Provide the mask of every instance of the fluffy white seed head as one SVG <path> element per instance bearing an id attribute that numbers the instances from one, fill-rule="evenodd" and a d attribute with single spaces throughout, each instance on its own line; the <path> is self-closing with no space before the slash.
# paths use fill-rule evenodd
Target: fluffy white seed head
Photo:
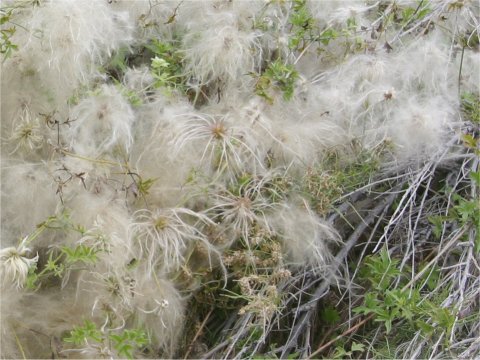
<path id="1" fill-rule="evenodd" d="M 455 109 L 443 98 L 439 96 L 432 96 L 432 98 L 424 101 L 417 99 L 412 99 L 398 107 L 394 110 L 388 131 L 388 135 L 393 141 L 399 158 L 403 159 L 407 158 L 424 159 L 444 147 L 448 135 L 453 133 L 455 127 L 459 125 L 454 121 L 455 117 Z"/>
<path id="2" fill-rule="evenodd" d="M 50 104 L 49 112 L 56 108 L 62 116 L 66 115 L 67 101 L 79 84 L 87 84 L 98 75 L 97 67 L 121 45 L 131 40 L 131 27 L 128 13 L 113 11 L 105 1 L 62 0 L 58 1 L 45 1 L 36 6 L 27 3 L 20 11 L 15 11 L 13 21 L 18 25 L 17 30 L 11 40 L 20 49 L 13 53 L 2 65 L 4 72 L 9 79 L 8 83 L 15 87 L 2 94 L 7 94 L 9 107 L 19 98 L 25 98 L 30 104 L 35 97 L 41 99 L 40 104 Z M 31 103 L 32 111 L 39 112 L 44 109 L 35 107 Z"/>
<path id="3" fill-rule="evenodd" d="M 13 236 L 12 240 L 30 233 L 35 230 L 37 224 L 41 223 L 56 211 L 58 200 L 50 166 L 43 163 L 23 163 L 12 162 L 2 159 L 2 169 L 1 173 L 2 185 L 2 196 L 1 200 L 2 212 L 2 246 L 9 246 L 13 245 L 8 239 Z"/>
<path id="4" fill-rule="evenodd" d="M 38 255 L 31 257 L 28 255 L 31 251 L 28 247 L 27 249 L 25 242 L 28 238 L 24 238 L 20 245 L 16 247 L 8 247 L 0 249 L 0 276 L 2 288 L 4 288 L 9 285 L 14 285 L 17 289 L 23 287 L 30 269 L 35 266 L 38 260 Z"/>
<path id="5" fill-rule="evenodd" d="M 323 272 L 327 270 L 333 259 L 332 252 L 330 245 L 335 242 L 339 241 L 339 237 L 335 230 L 323 221 L 317 216 L 313 212 L 306 204 L 284 203 L 269 219 L 272 229 L 280 238 L 287 254 L 289 255 L 292 262 L 297 265 L 312 265 L 316 271 Z"/>
<path id="6" fill-rule="evenodd" d="M 229 241 L 226 245 L 231 245 L 236 241 L 241 239 L 248 248 L 252 242 L 252 236 L 255 236 L 255 231 L 263 231 L 270 234 L 270 225 L 268 219 L 269 214 L 276 208 L 276 201 L 267 197 L 268 189 L 275 192 L 275 187 L 272 183 L 273 172 L 268 175 L 259 179 L 253 178 L 245 180 L 240 180 L 239 184 L 232 185 L 232 189 L 219 188 L 212 194 L 208 196 L 213 200 L 212 205 L 207 211 L 212 214 L 212 219 L 219 223 Z"/>
<path id="7" fill-rule="evenodd" d="M 241 123 L 235 122 L 235 118 L 228 115 L 224 116 L 217 116 L 206 114 L 200 114 L 192 113 L 178 119 L 176 135 L 171 142 L 173 156 L 187 152 L 193 155 L 199 156 L 198 162 L 206 169 L 229 176 L 246 172 L 256 172 L 256 170 L 263 167 L 262 160 L 258 154 L 258 142 L 251 127 L 243 126 Z"/>
<path id="8" fill-rule="evenodd" d="M 208 224 L 213 224 L 211 220 L 206 216 L 186 208 L 166 208 L 162 209 L 156 209 L 152 211 L 145 209 L 140 210 L 136 212 L 129 230 L 131 241 L 139 245 L 137 258 L 145 259 L 148 265 L 148 274 L 158 268 L 167 271 L 171 271 L 179 268 L 185 261 L 184 257 L 186 249 L 198 241 L 210 247 L 206 237 L 199 228 L 203 225 Z"/>
<path id="9" fill-rule="evenodd" d="M 42 132 L 42 128 L 39 117 L 35 114 L 32 114 L 26 105 L 17 118 L 13 121 L 11 134 L 7 141 L 8 145 L 9 155 L 17 154 L 17 155 L 25 157 L 30 157 L 44 145 L 44 137 Z"/>
<path id="10" fill-rule="evenodd" d="M 156 275 L 154 279 L 143 277 L 143 279 L 139 279 L 136 289 L 137 294 L 133 300 L 133 305 L 135 309 L 134 315 L 133 324 L 146 330 L 150 339 L 152 345 L 162 351 L 165 357 L 173 357 L 184 325 L 184 318 L 186 310 L 185 305 L 185 301 L 180 294 L 171 281 Z"/>
<path id="11" fill-rule="evenodd" d="M 189 33 L 185 36 L 183 45 L 186 64 L 186 72 L 196 79 L 201 84 L 208 84 L 213 81 L 220 79 L 225 82 L 230 82 L 244 79 L 248 81 L 248 73 L 255 69 L 255 60 L 252 54 L 260 51 L 257 43 L 255 34 L 244 33 L 232 26 L 221 24 L 213 27 L 210 23 L 209 27 L 199 32 L 195 32 Z"/>
<path id="12" fill-rule="evenodd" d="M 99 89 L 97 94 L 83 100 L 71 111 L 70 116 L 72 121 L 71 126 L 68 130 L 67 135 L 72 147 L 73 151 L 84 156 L 95 157 L 106 154 L 112 154 L 118 145 L 120 151 L 128 152 L 131 146 L 133 140 L 132 133 L 132 127 L 135 120 L 135 116 L 128 102 L 122 95 L 116 87 L 112 85 L 104 85 Z"/>

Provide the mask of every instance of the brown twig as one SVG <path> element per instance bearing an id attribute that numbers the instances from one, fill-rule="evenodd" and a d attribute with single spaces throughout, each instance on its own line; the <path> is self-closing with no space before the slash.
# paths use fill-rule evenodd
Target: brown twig
<path id="1" fill-rule="evenodd" d="M 368 316 L 352 327 L 351 327 L 335 338 L 324 344 L 319 347 L 316 351 L 311 354 L 310 355 L 307 359 L 310 359 L 321 352 L 329 347 L 337 341 L 355 331 L 365 324 L 374 317 L 375 313 L 373 313 Z"/>
<path id="2" fill-rule="evenodd" d="M 184 357 L 184 359 L 187 359 L 196 341 L 200 335 L 214 309 L 215 308 L 211 308 L 211 310 L 210 310 L 201 324 L 194 337 L 190 344 Z"/>

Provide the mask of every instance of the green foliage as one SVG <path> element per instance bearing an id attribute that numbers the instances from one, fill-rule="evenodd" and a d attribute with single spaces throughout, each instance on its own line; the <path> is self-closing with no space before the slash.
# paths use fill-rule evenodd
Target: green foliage
<path id="1" fill-rule="evenodd" d="M 37 290 L 41 285 L 45 281 L 52 277 L 57 278 L 63 278 L 67 272 L 78 268 L 79 264 L 88 265 L 94 264 L 98 261 L 97 254 L 105 250 L 105 244 L 108 240 L 102 233 L 95 231 L 87 231 L 82 225 L 72 223 L 69 212 L 65 211 L 57 215 L 51 216 L 41 223 L 37 225 L 37 230 L 27 237 L 27 243 L 32 242 L 45 231 L 50 231 L 66 233 L 70 232 L 77 233 L 81 236 L 87 236 L 93 244 L 91 245 L 81 243 L 73 247 L 63 246 L 59 248 L 52 247 L 47 251 L 48 257 L 44 262 L 43 267 L 34 267 L 30 268 L 26 281 L 26 287 L 31 290 Z"/>
<path id="2" fill-rule="evenodd" d="M 78 105 L 81 100 L 82 99 L 89 94 L 89 90 L 88 86 L 82 84 L 77 88 L 74 91 L 72 95 L 68 98 L 67 103 L 68 105 L 73 106 Z"/>
<path id="3" fill-rule="evenodd" d="M 444 216 L 437 215 L 433 216 L 428 216 L 428 221 L 433 225 L 432 230 L 433 234 L 436 238 L 440 240 L 443 229 L 444 224 L 448 219 L 448 217 Z"/>
<path id="4" fill-rule="evenodd" d="M 263 334 L 263 331 L 261 327 L 257 326 L 252 326 L 249 330 L 248 336 L 247 336 L 236 343 L 236 347 L 239 351 L 240 350 L 247 345 L 254 342 L 259 340 Z"/>
<path id="5" fill-rule="evenodd" d="M 475 124 L 480 125 L 480 98 L 478 94 L 474 94 L 469 92 L 466 92 L 461 95 L 461 107 L 463 112 L 468 120 L 469 120 Z"/>
<path id="6" fill-rule="evenodd" d="M 321 311 L 320 315 L 321 321 L 328 325 L 333 325 L 337 323 L 340 319 L 340 315 L 337 309 L 330 305 L 326 305 Z"/>
<path id="7" fill-rule="evenodd" d="M 333 154 L 331 158 L 326 160 L 331 162 L 331 165 L 327 164 L 326 166 L 330 166 L 335 170 L 335 174 L 337 181 L 343 192 L 347 192 L 355 190 L 364 185 L 368 184 L 379 169 L 381 161 L 385 153 L 388 148 L 388 144 L 381 144 L 378 148 L 371 150 L 360 149 L 348 159 L 344 163 L 344 160 L 340 161 L 336 158 L 336 154 Z"/>
<path id="8" fill-rule="evenodd" d="M 396 259 L 392 259 L 389 254 L 386 248 L 382 248 L 378 255 L 371 255 L 366 258 L 364 263 L 366 267 L 365 268 L 368 280 L 371 284 L 374 289 L 382 291 L 386 290 L 394 279 L 402 273 L 396 268 L 400 260 Z"/>
<path id="9" fill-rule="evenodd" d="M 61 263 L 60 262 L 60 257 L 53 259 L 53 252 L 50 252 L 49 257 L 45 266 L 41 273 L 37 275 L 37 279 L 39 279 L 42 275 L 50 273 L 57 277 L 62 277 L 65 270 L 65 265 Z"/>
<path id="10" fill-rule="evenodd" d="M 352 356 L 357 356 L 364 352 L 364 345 L 356 342 L 354 340 L 351 345 L 350 350 L 345 350 L 344 346 L 336 346 L 335 351 L 333 355 L 333 359 L 352 359 Z"/>
<path id="11" fill-rule="evenodd" d="M 132 359 L 134 351 L 141 349 L 144 346 L 148 344 L 148 338 L 145 332 L 139 329 L 126 329 L 120 332 L 112 332 L 104 333 L 97 328 L 96 324 L 89 320 L 85 320 L 83 326 L 74 327 L 74 329 L 70 331 L 70 335 L 62 340 L 66 343 L 70 343 L 79 346 L 92 345 L 92 341 L 103 345 L 108 344 L 116 350 L 119 357 Z"/>
<path id="12" fill-rule="evenodd" d="M 10 56 L 13 51 L 18 49 L 18 46 L 12 43 L 11 39 L 16 31 L 16 26 L 5 27 L 6 24 L 10 22 L 14 8 L 6 10 L 7 9 L 0 9 L 0 27 L 1 25 L 0 34 L 0 53 L 4 55 L 4 60 Z"/>
<path id="13" fill-rule="evenodd" d="M 64 342 L 68 343 L 72 343 L 76 345 L 81 345 L 88 342 L 92 340 L 98 342 L 102 342 L 102 333 L 98 330 L 96 326 L 93 322 L 89 320 L 85 320 L 83 326 L 74 327 L 74 329 L 70 331 L 70 336 L 63 339 Z"/>
<path id="14" fill-rule="evenodd" d="M 369 183 L 379 170 L 381 160 L 387 147 L 383 145 L 378 148 L 373 150 L 361 150 L 345 159 L 340 157 L 336 152 L 329 153 L 321 165 L 317 167 L 308 168 L 304 175 L 300 184 L 300 192 L 309 199 L 312 207 L 321 215 L 326 215 L 332 210 L 336 200 L 343 194 L 353 191 Z"/>
<path id="15" fill-rule="evenodd" d="M 475 137 L 471 134 L 467 133 L 462 135 L 463 145 L 468 149 L 474 152 L 475 154 L 480 155 L 479 143 L 479 139 Z"/>
<path id="16" fill-rule="evenodd" d="M 423 19 L 429 14 L 430 14 L 432 10 L 429 6 L 428 2 L 426 2 L 426 6 L 422 8 L 418 7 L 406 7 L 401 10 L 400 21 L 403 26 L 405 26 L 413 22 L 419 21 Z"/>
<path id="17" fill-rule="evenodd" d="M 461 225 L 466 225 L 470 223 L 473 224 L 477 224 L 479 219 L 478 213 L 480 209 L 480 206 L 477 199 L 468 200 L 459 195 L 455 193 L 453 197 L 456 203 L 456 204 L 453 208 L 453 216 L 460 220 Z"/>
<path id="18" fill-rule="evenodd" d="M 26 289 L 32 290 L 36 290 L 38 287 L 38 274 L 36 273 L 37 269 L 37 264 L 33 264 L 29 269 L 25 283 L 25 284 Z"/>
<path id="19" fill-rule="evenodd" d="M 109 72 L 113 72 L 117 74 L 121 74 L 125 72 L 128 68 L 127 63 L 127 58 L 130 51 L 129 49 L 124 47 L 125 48 L 121 48 L 117 51 L 115 53 L 109 60 L 105 67 Z"/>
<path id="20" fill-rule="evenodd" d="M 330 42 L 331 41 L 335 39 L 339 36 L 339 34 L 335 29 L 331 28 L 327 28 L 321 32 L 319 38 L 318 36 L 318 41 L 320 41 L 323 45 L 327 46 Z"/>
<path id="21" fill-rule="evenodd" d="M 301 192 L 307 194 L 311 204 L 318 214 L 325 215 L 333 209 L 332 208 L 334 202 L 342 193 L 342 181 L 343 175 L 341 172 L 337 173 L 338 172 L 327 171 L 320 167 L 321 168 L 311 168 L 307 170 L 302 180 L 301 188 Z"/>
<path id="22" fill-rule="evenodd" d="M 79 227 L 74 226 L 70 218 L 70 214 L 66 209 L 59 214 L 50 216 L 46 220 L 39 224 L 37 224 L 37 232 L 46 230 L 46 229 L 58 231 L 66 231 L 75 230 Z M 29 242 L 34 240 L 32 238 Z"/>
<path id="23" fill-rule="evenodd" d="M 404 266 L 401 272 L 398 268 L 399 260 L 390 258 L 387 250 L 383 248 L 378 254 L 368 256 L 360 273 L 363 280 L 371 284 L 371 287 L 365 295 L 363 304 L 353 309 L 353 312 L 365 315 L 374 314 L 374 321 L 383 323 L 387 334 L 391 333 L 394 321 L 407 321 L 413 330 L 420 330 L 427 338 L 444 331 L 449 335 L 455 322 L 455 309 L 448 308 L 441 306 L 442 298 L 433 301 L 424 297 L 422 288 L 425 283 L 429 291 L 436 287 L 439 275 L 436 267 L 428 274 L 423 276 L 423 284 L 410 288 L 402 287 L 410 277 L 411 270 L 408 266 Z"/>
<path id="24" fill-rule="evenodd" d="M 180 53 L 173 44 L 157 40 L 153 40 L 151 44 L 145 46 L 152 52 L 153 56 L 151 59 L 151 72 L 155 80 L 154 87 L 157 88 L 164 88 L 170 91 L 177 89 L 182 91 L 185 90 L 185 78 L 183 74 L 183 67 L 182 65 L 183 59 Z"/>
<path id="25" fill-rule="evenodd" d="M 476 171 L 471 171 L 469 174 L 470 178 L 473 180 L 476 187 L 480 187 L 480 171 L 474 172 Z"/>
<path id="26" fill-rule="evenodd" d="M 28 289 L 35 290 L 41 286 L 41 282 L 46 280 L 51 277 L 62 278 L 67 272 L 76 269 L 79 263 L 87 264 L 94 264 L 98 259 L 96 254 L 102 250 L 81 244 L 73 248 L 64 246 L 60 248 L 59 252 L 54 249 L 50 249 L 48 253 L 48 257 L 43 268 L 38 272 L 39 269 L 35 268 L 30 270 L 27 277 L 26 285 Z"/>
<path id="27" fill-rule="evenodd" d="M 480 254 L 480 232 L 478 227 L 480 223 L 480 203 L 477 198 L 467 199 L 455 193 L 453 197 L 456 203 L 452 209 L 450 209 L 449 218 L 460 222 L 461 225 L 470 227 L 476 232 L 474 240 L 474 250 L 476 254 Z"/>
<path id="28" fill-rule="evenodd" d="M 150 178 L 146 179 L 140 179 L 137 183 L 138 192 L 144 196 L 148 195 L 151 187 L 154 183 L 157 180 L 155 179 Z"/>
<path id="29" fill-rule="evenodd" d="M 299 76 L 293 65 L 285 64 L 280 60 L 278 59 L 271 63 L 261 76 L 258 77 L 254 92 L 259 96 L 263 97 L 266 101 L 272 104 L 274 100 L 274 96 L 271 91 L 282 91 L 284 100 L 290 100 L 293 95 L 295 87 L 295 83 Z"/>
<path id="30" fill-rule="evenodd" d="M 100 250 L 81 244 L 73 248 L 67 247 L 61 247 L 61 251 L 65 256 L 65 260 L 66 264 L 72 264 L 78 262 L 82 262 L 87 264 L 90 263 L 95 263 L 97 260 L 97 254 Z"/>
<path id="31" fill-rule="evenodd" d="M 139 96 L 135 90 L 129 89 L 115 79 L 114 80 L 115 84 L 117 88 L 120 92 L 129 102 L 133 107 L 138 107 L 142 105 L 143 103 L 142 99 Z"/>
<path id="32" fill-rule="evenodd" d="M 128 329 L 119 334 L 110 334 L 109 338 L 112 342 L 113 346 L 118 353 L 118 355 L 131 359 L 133 358 L 133 350 L 140 348 L 148 343 L 148 339 L 146 334 L 143 330 L 136 329 L 128 330 Z"/>
<path id="33" fill-rule="evenodd" d="M 314 27 L 315 20 L 310 13 L 306 4 L 307 0 L 293 0 L 293 4 L 292 13 L 290 16 L 289 21 L 291 25 L 291 32 L 289 38 L 289 48 L 294 49 L 304 48 L 306 44 L 304 43 L 306 42 L 305 38 L 307 35 L 311 38 L 312 37 L 311 33 Z"/>
<path id="34" fill-rule="evenodd" d="M 474 250 L 475 254 L 480 254 L 480 232 L 478 227 L 480 223 L 480 204 L 478 200 L 478 192 L 480 185 L 480 172 L 471 171 L 469 174 L 471 181 L 471 186 L 475 188 L 475 196 L 471 196 L 470 194 L 462 196 L 458 192 L 454 192 L 451 196 L 453 200 L 453 206 L 449 207 L 447 215 L 439 215 L 429 216 L 428 219 L 432 226 L 432 232 L 438 240 L 441 236 L 447 223 L 454 224 L 458 226 L 465 227 L 472 229 L 474 233 Z M 447 194 L 451 190 L 446 190 Z"/>

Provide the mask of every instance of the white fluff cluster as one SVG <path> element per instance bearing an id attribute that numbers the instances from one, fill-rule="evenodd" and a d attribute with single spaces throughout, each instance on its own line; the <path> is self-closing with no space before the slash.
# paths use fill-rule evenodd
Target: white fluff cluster
<path id="1" fill-rule="evenodd" d="M 185 319 L 187 299 L 198 283 L 185 281 L 190 266 L 210 271 L 215 267 L 225 272 L 221 257 L 237 245 L 255 249 L 261 236 L 280 241 L 288 267 L 311 266 L 318 274 L 328 271 L 338 234 L 288 185 L 329 154 L 351 151 L 353 142 L 367 152 L 389 143 L 388 163 L 416 164 L 445 147 L 445 138 L 457 129 L 459 121 L 459 89 L 478 93 L 479 55 L 473 48 L 460 49 L 455 36 L 461 34 L 478 38 L 478 5 L 466 3 L 458 10 L 448 8 L 449 1 L 429 1 L 431 22 L 443 22 L 437 29 L 425 20 L 413 29 L 395 27 L 383 30 L 377 11 L 380 1 L 307 1 L 305 10 L 321 32 L 322 40 L 292 45 L 292 37 L 301 32 L 308 38 L 309 24 L 295 25 L 296 5 L 288 1 L 204 1 L 43 0 L 31 2 L 6 2 L 13 10 L 11 22 L 18 25 L 11 41 L 18 46 L 2 63 L 2 179 L 2 241 L 0 261 L 2 282 L 2 357 L 51 356 L 51 339 L 56 341 L 88 317 L 104 333 L 140 327 L 146 331 L 151 352 L 136 355 L 173 357 Z M 53 346 L 60 356 L 98 357 L 119 355 L 99 342 L 82 348 Z M 25 287 L 33 274 L 48 273 L 53 257 L 58 256 L 63 273 L 40 281 L 38 290 Z M 290 75 L 270 74 L 272 62 L 296 69 Z M 163 53 L 154 53 L 150 45 L 155 41 L 172 45 Z M 154 73 L 150 62 L 156 56 L 164 70 Z M 74 261 L 70 250 L 93 251 Z M 395 1 L 397 7 L 417 6 L 415 1 Z M 165 87 L 156 83 L 159 77 L 176 86 Z M 120 66 L 113 61 L 121 53 L 127 54 Z M 182 60 L 172 64 L 173 52 Z M 172 75 L 172 65 L 182 69 Z M 27 239 L 28 249 L 17 239 Z M 384 10 L 394 12 L 393 2 Z M 266 86 L 270 95 L 261 94 Z"/>
<path id="2" fill-rule="evenodd" d="M 260 2 L 256 1 L 234 2 L 230 3 L 221 1 L 202 1 L 198 2 L 190 2 L 181 13 L 179 21 L 183 23 L 185 34 L 182 44 L 186 63 L 186 71 L 201 85 L 207 85 L 217 80 L 226 85 L 238 86 L 248 78 L 248 73 L 257 69 L 260 65 L 262 50 L 259 44 L 259 34 L 251 30 L 251 19 L 254 15 L 256 10 L 260 9 Z"/>
<path id="3" fill-rule="evenodd" d="M 133 142 L 132 129 L 135 119 L 133 111 L 128 102 L 113 85 L 104 85 L 98 90 L 98 94 L 83 100 L 71 110 L 72 124 L 68 129 L 67 139 L 70 143 L 71 148 L 76 154 L 95 158 L 106 154 L 110 154 L 116 149 L 127 154 Z"/>
<path id="4" fill-rule="evenodd" d="M 132 40 L 131 35 L 132 27 L 129 21 L 129 14 L 125 12 L 114 12 L 105 1 L 83 1 L 62 0 L 58 1 L 42 1 L 34 7 L 28 2 L 19 2 L 14 14 L 16 14 L 15 21 L 19 26 L 11 41 L 20 45 L 19 50 L 6 60 L 2 66 L 2 130 L 12 122 L 19 106 L 28 105 L 33 112 L 47 113 L 55 109 L 65 115 L 68 99 L 73 95 L 73 91 L 82 84 L 88 84 L 99 74 L 98 65 L 121 46 L 126 46 Z M 11 2 L 13 7 L 18 2 Z"/>

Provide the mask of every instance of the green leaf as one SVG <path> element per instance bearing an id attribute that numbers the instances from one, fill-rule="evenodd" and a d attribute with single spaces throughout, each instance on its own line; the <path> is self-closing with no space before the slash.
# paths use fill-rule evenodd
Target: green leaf
<path id="1" fill-rule="evenodd" d="M 424 335 L 429 336 L 433 333 L 435 329 L 434 327 L 423 320 L 419 320 L 415 321 L 415 323 L 416 327 L 417 326 Z"/>
<path id="2" fill-rule="evenodd" d="M 379 253 L 375 255 L 371 255 L 366 258 L 365 263 L 367 271 L 362 274 L 362 278 L 368 279 L 374 287 L 378 290 L 386 290 L 394 279 L 402 273 L 397 269 L 398 259 L 391 259 L 386 248 L 384 246 Z"/>
<path id="3" fill-rule="evenodd" d="M 322 44 L 326 46 L 328 45 L 330 41 L 336 39 L 338 36 L 338 32 L 332 28 L 328 28 L 321 33 L 319 39 Z"/>
<path id="4" fill-rule="evenodd" d="M 342 346 L 337 346 L 333 355 L 333 358 L 336 359 L 345 359 L 346 356 L 350 357 L 352 353 L 351 352 L 347 352 Z"/>
<path id="5" fill-rule="evenodd" d="M 73 343 L 77 345 L 81 345 L 85 343 L 89 340 L 93 340 L 97 342 L 102 342 L 102 337 L 101 332 L 97 329 L 95 324 L 89 320 L 85 320 L 84 325 L 79 327 L 75 327 L 70 333 L 70 337 L 63 338 L 63 341 L 69 343 Z"/>
<path id="6" fill-rule="evenodd" d="M 431 291 L 437 288 L 438 282 L 440 278 L 440 269 L 435 263 L 430 269 L 430 270 L 425 273 L 422 277 L 422 279 L 426 279 L 426 282 L 427 288 Z M 420 265 L 419 271 L 422 271 L 424 267 L 426 265 L 425 263 Z"/>
<path id="7" fill-rule="evenodd" d="M 478 185 L 476 186 L 480 186 L 480 171 L 477 172 L 471 171 L 469 175 L 472 180 Z"/>
<path id="8" fill-rule="evenodd" d="M 403 24 L 404 24 L 408 23 L 412 16 L 415 12 L 415 9 L 410 7 L 406 7 L 402 12 L 402 20 Z"/>
<path id="9" fill-rule="evenodd" d="M 353 352 L 363 352 L 364 350 L 364 345 L 359 343 L 353 342 L 352 341 L 351 350 Z"/>
<path id="10" fill-rule="evenodd" d="M 144 46 L 153 53 L 150 66 L 152 75 L 156 80 L 154 85 L 157 89 L 162 87 L 168 90 L 179 88 L 185 90 L 185 84 L 186 78 L 185 78 L 182 66 L 183 59 L 180 52 L 170 43 L 155 40 L 151 43 Z"/>
<path id="11" fill-rule="evenodd" d="M 125 357 L 129 359 L 133 359 L 133 351 L 138 348 L 148 343 L 148 338 L 143 330 L 136 329 L 128 329 L 119 334 L 110 334 L 109 337 L 113 344 L 113 347 L 117 350 L 118 354 Z"/>
<path id="12" fill-rule="evenodd" d="M 145 196 L 148 195 L 150 189 L 154 183 L 157 179 L 150 178 L 143 180 L 142 178 L 137 184 L 138 190 L 140 194 L 145 195 Z"/>
<path id="13" fill-rule="evenodd" d="M 321 318 L 325 323 L 330 325 L 335 324 L 340 320 L 340 316 L 338 311 L 334 308 L 332 306 L 328 305 L 327 307 L 323 308 L 321 314 Z"/>
<path id="14" fill-rule="evenodd" d="M 440 239 L 443 229 L 444 224 L 448 219 L 447 217 L 438 215 L 434 215 L 436 216 L 430 216 L 429 215 L 428 220 L 433 226 L 432 231 L 435 238 Z"/>
<path id="15" fill-rule="evenodd" d="M 377 312 L 377 317 L 373 320 L 379 322 L 384 322 L 384 323 L 386 330 L 386 332 L 388 335 L 391 331 L 392 327 L 392 323 L 395 318 L 395 314 L 394 312 L 390 312 L 384 309 L 381 309 L 381 310 Z"/>
<path id="16" fill-rule="evenodd" d="M 372 312 L 377 313 L 380 311 L 380 302 L 378 299 L 378 293 L 376 292 L 369 292 L 365 294 L 364 303 L 364 305 L 354 308 L 353 311 L 355 313 L 362 313 L 365 315 L 372 313 Z"/>
<path id="17" fill-rule="evenodd" d="M 464 141 L 464 146 L 468 147 L 466 148 L 476 149 L 478 144 L 476 138 L 469 134 L 463 134 L 462 137 L 463 143 Z"/>
<path id="18" fill-rule="evenodd" d="M 94 248 L 81 244 L 74 248 L 70 248 L 65 246 L 61 247 L 61 251 L 65 254 L 66 257 L 65 262 L 72 264 L 76 262 L 82 262 L 87 264 L 90 263 L 94 263 L 98 260 L 96 254 L 100 251 Z"/>
<path id="19" fill-rule="evenodd" d="M 467 119 L 476 124 L 480 124 L 480 97 L 476 94 L 467 92 L 462 94 L 461 99 L 462 103 L 462 109 Z"/>
<path id="20" fill-rule="evenodd" d="M 142 99 L 139 96 L 135 90 L 126 88 L 122 83 L 115 79 L 114 80 L 115 84 L 117 88 L 121 93 L 130 103 L 133 107 L 137 107 L 142 105 L 143 103 Z"/>
<path id="21" fill-rule="evenodd" d="M 10 14 L 0 17 L 0 25 L 2 25 L 9 21 L 10 19 L 10 15 L 12 14 Z"/>
<path id="22" fill-rule="evenodd" d="M 286 100 L 290 100 L 293 95 L 295 87 L 295 83 L 298 77 L 298 73 L 293 65 L 285 64 L 280 60 L 276 60 L 275 62 L 271 63 L 261 76 L 257 80 L 255 87 L 255 93 L 260 96 L 264 97 L 268 102 L 272 103 L 274 98 L 270 95 L 269 90 L 272 87 L 283 92 L 283 98 Z"/>
<path id="23" fill-rule="evenodd" d="M 171 65 L 164 59 L 160 58 L 157 56 L 155 56 L 152 60 L 152 61 L 151 65 L 153 69 L 158 70 L 163 68 L 167 68 Z"/>
<path id="24" fill-rule="evenodd" d="M 470 221 L 474 223 L 478 223 L 479 211 L 480 206 L 477 200 L 472 200 L 468 201 L 462 198 L 459 202 L 454 208 L 456 212 L 460 215 L 461 221 L 464 225 L 465 224 Z"/>
<path id="25" fill-rule="evenodd" d="M 37 273 L 36 272 L 37 268 L 37 264 L 35 263 L 30 266 L 26 280 L 25 285 L 26 288 L 31 290 L 35 290 L 39 287 L 38 280 L 39 282 L 39 277 Z"/>

